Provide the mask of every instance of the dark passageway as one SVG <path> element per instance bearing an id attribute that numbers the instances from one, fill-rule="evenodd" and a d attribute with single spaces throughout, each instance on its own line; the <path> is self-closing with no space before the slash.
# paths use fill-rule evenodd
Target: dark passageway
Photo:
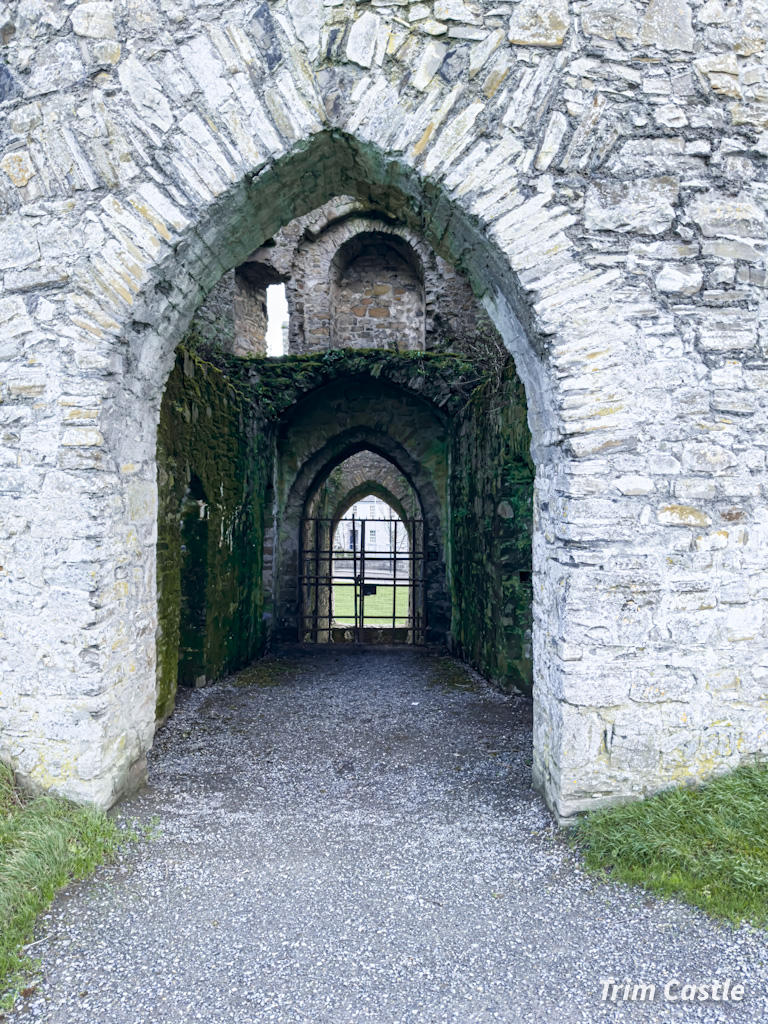
<path id="1" fill-rule="evenodd" d="M 509 353 L 462 271 L 450 266 L 406 220 L 376 203 L 341 195 L 290 221 L 217 283 L 197 311 L 180 344 L 161 407 L 157 449 L 159 494 L 158 541 L 157 721 L 172 713 L 177 686 L 204 685 L 262 656 L 274 642 L 396 642 L 437 644 L 468 662 L 503 690 L 531 692 L 533 681 L 533 468 L 525 392 Z M 385 623 L 374 564 L 364 550 L 351 550 L 353 583 L 348 593 L 333 577 L 335 525 L 351 504 L 370 493 L 386 500 L 407 525 L 409 554 L 397 566 L 406 578 L 391 583 L 391 606 Z M 287 306 L 282 357 L 268 357 L 267 290 L 279 282 Z M 188 480 L 209 496 L 204 519 L 190 520 Z M 341 613 L 335 617 L 334 595 L 338 589 Z M 204 546 L 193 538 L 206 529 Z M 373 615 L 365 622 L 365 599 Z"/>

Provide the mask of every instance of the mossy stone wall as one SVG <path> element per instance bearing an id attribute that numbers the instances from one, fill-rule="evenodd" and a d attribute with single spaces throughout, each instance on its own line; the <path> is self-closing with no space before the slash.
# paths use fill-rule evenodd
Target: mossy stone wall
<path id="1" fill-rule="evenodd" d="M 161 722 L 173 711 L 179 663 L 182 558 L 180 516 L 191 478 L 197 476 L 206 496 L 208 530 L 205 631 L 202 647 L 202 670 L 207 678 L 214 679 L 245 664 L 262 652 L 265 638 L 262 622 L 262 567 L 265 508 L 263 498 L 271 471 L 271 439 L 244 393 L 230 377 L 195 353 L 181 349 L 163 397 L 158 435 L 158 489 L 159 503 L 157 556 L 159 623 L 157 642 L 157 717 Z"/>
<path id="2" fill-rule="evenodd" d="M 451 476 L 451 585 L 454 611 L 451 636 L 455 652 L 504 689 L 515 686 L 527 693 L 532 689 L 532 552 L 534 467 L 530 455 L 530 435 L 523 387 L 510 361 L 498 380 L 482 384 L 454 419 Z"/>

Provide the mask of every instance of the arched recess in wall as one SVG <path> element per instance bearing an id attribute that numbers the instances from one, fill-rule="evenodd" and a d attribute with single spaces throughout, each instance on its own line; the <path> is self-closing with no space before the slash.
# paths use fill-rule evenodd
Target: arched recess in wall
<path id="1" fill-rule="evenodd" d="M 420 351 L 425 347 L 425 302 L 423 269 L 413 248 L 397 235 L 376 231 L 365 231 L 355 235 L 340 246 L 331 263 L 331 348 L 356 347 Z"/>
<path id="2" fill-rule="evenodd" d="M 514 310 L 529 319 L 515 272 L 489 233 L 442 189 L 421 179 L 419 173 L 371 144 L 337 131 L 319 131 L 277 159 L 259 176 L 245 176 L 236 186 L 196 212 L 192 229 L 180 226 L 172 249 L 158 251 L 150 282 L 139 290 L 132 307 L 129 328 L 125 333 L 125 373 L 114 397 L 114 415 L 106 426 L 106 441 L 119 464 L 145 466 L 149 481 L 154 480 L 157 416 L 164 383 L 172 366 L 176 347 L 198 305 L 223 273 L 242 263 L 282 226 L 322 205 L 335 195 L 356 195 L 420 232 L 442 257 L 465 270 L 502 334 L 526 386 L 535 455 L 538 461 L 557 451 L 550 443 L 559 439 L 553 397 L 554 378 L 545 371 Z M 134 514 L 133 523 L 142 540 L 142 564 L 154 566 L 155 507 L 149 502 Z M 149 567 L 130 598 L 126 630 L 138 608 L 155 610 L 154 570 Z M 290 572 L 283 572 L 274 583 L 270 608 L 277 634 L 291 621 L 277 610 L 288 606 L 279 591 Z M 137 737 L 152 734 L 145 713 L 136 705 Z M 437 587 L 445 594 L 445 553 L 438 553 Z M 154 667 L 154 646 L 151 637 L 141 656 Z M 386 454 L 388 439 L 373 435 L 369 442 Z M 149 703 L 149 677 L 142 682 L 141 709 Z M 110 424 L 132 423 L 132 431 L 110 430 Z M 147 748 L 143 739 L 136 749 L 128 738 L 126 754 Z M 425 515 L 432 536 L 431 522 L 440 523 L 440 513 Z M 287 565 L 279 553 L 286 534 L 276 537 L 277 558 Z M 444 623 L 450 620 L 450 601 L 444 603 Z M 137 414 L 137 397 L 147 414 Z M 544 620 L 547 612 L 541 608 L 536 621 Z M 541 587 L 536 592 L 545 597 L 551 592 Z M 151 693 L 156 688 L 152 672 Z"/>

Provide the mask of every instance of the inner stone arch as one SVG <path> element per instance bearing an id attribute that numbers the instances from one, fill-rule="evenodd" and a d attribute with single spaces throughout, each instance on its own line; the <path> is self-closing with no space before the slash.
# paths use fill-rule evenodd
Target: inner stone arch
<path id="1" fill-rule="evenodd" d="M 423 643 L 426 620 L 425 526 L 419 496 L 397 464 L 370 449 L 361 449 L 335 465 L 329 473 L 326 466 L 308 494 L 300 529 L 300 583 L 299 634 L 305 641 L 328 642 Z M 363 498 L 376 503 L 372 510 L 367 504 L 358 510 L 357 521 L 342 522 Z"/>
<path id="2" fill-rule="evenodd" d="M 288 411 L 280 426 L 276 447 L 277 477 L 281 491 L 276 497 L 280 513 L 279 540 L 275 547 L 275 635 L 285 640 L 296 638 L 300 611 L 297 581 L 302 522 L 327 508 L 333 518 L 332 496 L 334 471 L 352 459 L 353 468 L 370 453 L 393 468 L 387 475 L 418 513 L 425 525 L 427 626 L 426 636 L 431 642 L 445 643 L 450 626 L 450 599 L 446 578 L 448 516 L 447 465 L 451 434 L 447 417 L 424 398 L 388 381 L 357 376 L 338 380 L 310 393 Z M 397 477 L 406 482 L 398 485 Z"/>
<path id="3" fill-rule="evenodd" d="M 320 513 L 335 522 L 344 516 L 352 505 L 370 493 L 389 503 L 401 519 L 415 518 L 423 514 L 418 495 L 401 470 L 390 460 L 371 450 L 362 449 L 338 464 L 314 495 L 309 508 L 310 514 Z"/>

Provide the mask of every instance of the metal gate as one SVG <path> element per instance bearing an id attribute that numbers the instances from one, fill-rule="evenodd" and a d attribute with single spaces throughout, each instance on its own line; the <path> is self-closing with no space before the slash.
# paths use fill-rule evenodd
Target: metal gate
<path id="1" fill-rule="evenodd" d="M 352 519 L 339 520 L 310 518 L 302 520 L 299 577 L 300 599 L 299 639 L 304 642 L 406 643 L 419 644 L 425 641 L 425 572 L 426 564 L 425 523 L 418 519 Z"/>

